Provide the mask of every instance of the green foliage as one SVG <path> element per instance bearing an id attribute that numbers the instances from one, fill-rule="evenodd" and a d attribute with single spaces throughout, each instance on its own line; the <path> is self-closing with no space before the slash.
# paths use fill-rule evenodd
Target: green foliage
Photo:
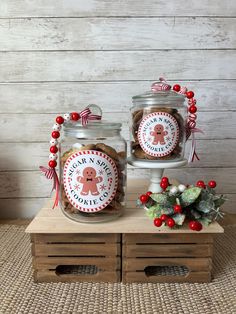
<path id="1" fill-rule="evenodd" d="M 202 189 L 198 187 L 192 187 L 187 189 L 181 194 L 180 199 L 181 205 L 185 207 L 190 205 L 194 203 L 198 198 L 201 193 Z"/>
<path id="2" fill-rule="evenodd" d="M 177 213 L 179 214 L 174 214 L 172 217 L 177 225 L 179 225 L 179 226 L 183 225 L 186 215 L 185 214 L 181 214 Z"/>
<path id="3" fill-rule="evenodd" d="M 152 219 L 159 217 L 163 214 L 167 215 L 175 220 L 176 226 L 178 228 L 183 225 L 186 218 L 190 220 L 196 220 L 207 226 L 213 221 L 223 217 L 224 214 L 220 211 L 220 207 L 225 203 L 226 199 L 223 195 L 216 195 L 214 189 L 207 187 L 204 189 L 194 186 L 190 186 L 182 192 L 178 192 L 175 196 L 170 193 L 170 185 L 164 192 L 160 193 L 155 193 L 151 194 L 149 202 L 146 205 L 147 209 L 146 214 Z M 182 208 L 182 213 L 174 213 L 173 205 L 180 204 Z M 137 205 L 140 205 L 139 202 L 137 202 Z"/>
<path id="4" fill-rule="evenodd" d="M 158 193 L 152 193 L 150 197 L 159 204 L 166 204 L 167 202 L 167 196 L 166 194 Z"/>

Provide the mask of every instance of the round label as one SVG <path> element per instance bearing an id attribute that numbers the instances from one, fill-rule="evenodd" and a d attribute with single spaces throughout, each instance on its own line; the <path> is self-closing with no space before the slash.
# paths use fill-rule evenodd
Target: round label
<path id="1" fill-rule="evenodd" d="M 64 187 L 67 198 L 74 207 L 83 212 L 96 212 L 101 210 L 107 206 L 111 202 L 115 195 L 118 183 L 118 174 L 116 165 L 112 159 L 104 153 L 92 150 L 86 150 L 77 152 L 70 156 L 67 160 L 64 167 L 63 178 Z"/>
<path id="2" fill-rule="evenodd" d="M 140 145 L 144 152 L 151 156 L 158 157 L 162 157 L 170 154 L 174 149 L 178 142 L 179 136 L 179 129 L 178 124 L 176 120 L 173 116 L 168 113 L 164 112 L 155 112 L 149 114 L 143 118 L 140 124 L 138 131 L 138 138 Z"/>

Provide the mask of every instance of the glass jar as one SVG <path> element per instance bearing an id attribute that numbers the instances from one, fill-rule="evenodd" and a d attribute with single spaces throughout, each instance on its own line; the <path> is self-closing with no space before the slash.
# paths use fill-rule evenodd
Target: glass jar
<path id="1" fill-rule="evenodd" d="M 126 185 L 126 141 L 120 136 L 121 127 L 121 123 L 110 123 L 102 121 L 94 121 L 84 126 L 79 123 L 69 123 L 64 126 L 64 135 L 60 149 L 60 172 L 59 176 L 60 184 L 60 204 L 63 212 L 67 217 L 80 222 L 102 222 L 114 219 L 122 214 L 125 205 Z"/>
<path id="2" fill-rule="evenodd" d="M 152 85 L 152 90 L 140 95 L 132 97 L 133 103 L 131 110 L 132 117 L 130 130 L 131 138 L 130 144 L 131 146 L 131 158 L 134 160 L 163 161 L 177 161 L 183 159 L 185 146 L 186 134 L 187 106 L 185 103 L 185 96 L 168 89 L 163 91 L 162 88 L 163 82 L 157 82 Z"/>

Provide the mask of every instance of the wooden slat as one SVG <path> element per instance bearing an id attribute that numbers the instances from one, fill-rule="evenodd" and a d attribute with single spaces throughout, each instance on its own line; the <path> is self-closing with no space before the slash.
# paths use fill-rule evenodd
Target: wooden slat
<path id="1" fill-rule="evenodd" d="M 45 271 L 47 270 L 41 271 L 38 270 L 34 272 L 34 280 L 37 282 L 112 282 L 119 282 L 120 280 L 120 272 L 118 271 L 112 271 L 98 272 L 97 274 L 93 275 L 74 275 L 70 274 L 58 275 L 53 271 Z"/>
<path id="2" fill-rule="evenodd" d="M 111 112 L 111 96 L 112 98 L 112 112 L 124 112 L 128 113 L 131 106 L 132 96 L 142 93 L 150 89 L 152 81 L 137 81 L 135 82 L 58 82 L 26 83 L 0 83 L 0 113 L 48 113 L 67 112 L 76 109 L 82 109 L 84 105 L 93 102 L 97 103 L 102 106 L 103 112 Z M 181 84 L 195 91 L 196 96 L 198 103 L 198 109 L 201 111 L 214 111 L 212 112 L 220 111 L 235 110 L 235 95 L 231 91 L 236 89 L 236 81 L 232 80 L 224 81 L 191 81 L 181 81 Z M 169 82 L 173 84 L 176 82 Z"/>
<path id="3" fill-rule="evenodd" d="M 156 228 L 151 220 L 143 213 L 143 216 L 138 215 L 137 217 L 134 210 L 131 215 L 127 209 L 126 213 L 118 219 L 109 222 L 101 223 L 97 224 L 95 229 L 93 224 L 79 224 L 66 218 L 62 215 L 55 216 L 50 218 L 41 216 L 34 219 L 27 228 L 25 232 L 30 233 L 88 233 L 86 234 L 95 233 L 120 233 L 122 229 L 122 233 L 171 233 L 175 234 L 182 233 L 188 233 L 193 234 L 194 232 L 190 230 L 187 224 L 182 227 L 184 228 L 172 229 L 164 226 L 161 228 Z M 207 227 L 203 227 L 202 231 L 200 233 L 208 234 L 223 233 L 223 228 L 219 226 L 217 222 L 211 224 Z M 143 212 L 142 209 L 136 209 L 138 210 Z M 55 211 L 60 212 L 56 208 Z"/>
<path id="4" fill-rule="evenodd" d="M 185 266 L 187 267 L 189 271 L 211 271 L 212 265 L 212 259 L 210 258 L 125 258 L 123 261 L 123 270 L 124 272 L 133 271 L 138 271 L 143 270 L 143 272 L 145 268 L 149 266 Z"/>
<path id="5" fill-rule="evenodd" d="M 134 245 L 130 244 L 125 246 L 122 248 L 123 252 L 123 256 L 128 257 L 185 257 L 208 257 L 212 256 L 212 245 L 208 244 L 179 244 L 177 245 L 173 244 L 169 244 L 147 245 L 149 244 L 141 245 Z"/>
<path id="6" fill-rule="evenodd" d="M 52 243 L 102 243 L 106 244 L 107 243 L 113 243 L 120 242 L 120 234 L 107 234 L 109 233 L 101 234 L 88 234 L 77 233 L 73 234 L 37 234 L 33 235 L 33 242 L 36 243 L 45 243 L 43 244 Z"/>
<path id="7" fill-rule="evenodd" d="M 0 171 L 10 171 L 37 170 L 39 169 L 39 165 L 43 165 L 47 162 L 49 150 L 49 142 L 45 143 L 0 143 Z M 236 158 L 234 157 L 236 152 L 236 139 L 207 140 L 199 139 L 197 142 L 197 150 L 200 157 L 200 161 L 195 162 L 188 165 L 188 167 L 192 167 L 196 168 L 203 167 L 236 167 Z M 186 147 L 186 156 L 188 156 L 191 144 L 191 141 L 188 141 Z M 17 155 L 17 159 L 13 157 Z M 132 168 L 132 167 L 128 165 L 128 168 Z M 227 150 L 227 154 L 225 153 Z"/>
<path id="8" fill-rule="evenodd" d="M 120 257 L 107 257 L 103 258 L 95 257 L 70 257 L 64 256 L 66 257 L 33 257 L 33 265 L 34 269 L 41 270 L 52 269 L 56 269 L 57 266 L 62 265 L 94 265 L 98 267 L 100 269 L 108 271 L 116 270 L 120 269 L 121 260 Z"/>
<path id="9" fill-rule="evenodd" d="M 123 277 L 122 279 L 123 283 L 132 283 L 136 282 L 149 283 L 169 283 L 173 282 L 174 283 L 178 282 L 179 283 L 184 282 L 195 283 L 210 282 L 211 280 L 211 273 L 209 272 L 191 272 L 187 277 L 183 276 L 153 276 L 147 277 L 144 272 L 125 272 L 127 273 L 123 273 Z"/>
<path id="10" fill-rule="evenodd" d="M 0 198 L 5 198 L 38 197 L 40 198 L 45 197 L 49 197 L 51 189 L 51 181 L 46 179 L 40 172 L 22 171 L 24 172 L 0 172 Z M 207 182 L 213 178 L 218 182 L 220 182 L 218 189 L 220 193 L 235 193 L 236 173 L 236 168 L 184 168 L 184 172 L 182 169 L 175 169 L 166 171 L 165 174 L 169 177 L 173 177 L 178 178 L 179 181 L 186 184 L 191 183 L 195 183 L 198 179 L 203 179 Z M 136 171 L 136 175 L 132 171 L 128 172 L 131 177 L 133 176 L 147 178 L 149 177 L 149 171 L 140 169 Z M 144 191 L 139 189 L 137 192 L 137 197 L 139 193 Z M 148 188 L 147 184 L 146 188 Z"/>
<path id="11" fill-rule="evenodd" d="M 17 17 L 21 16 L 26 17 L 39 17 L 43 16 L 48 17 L 56 17 L 61 16 L 66 17 L 71 16 L 75 17 L 94 16 L 177 16 L 235 16 L 236 5 L 234 1 L 226 0 L 223 2 L 219 0 L 212 0 L 208 1 L 202 0 L 197 1 L 189 0 L 187 6 L 185 0 L 174 0 L 164 1 L 148 0 L 144 1 L 140 0 L 132 1 L 123 0 L 115 1 L 110 1 L 108 6 L 107 0 L 95 0 L 91 1 L 77 0 L 67 1 L 69 0 L 53 0 L 49 1 L 41 0 L 31 0 L 26 6 L 24 0 L 1 0 L 0 9 L 0 17 Z"/>
<path id="12" fill-rule="evenodd" d="M 55 114 L 20 114 L 20 124 L 25 127 L 19 127 L 15 133 L 16 124 L 19 125 L 19 114 L 1 114 L 0 119 L 1 124 L 3 125 L 0 142 L 4 143 L 19 142 L 25 141 L 23 143 L 32 142 L 48 142 L 50 138 L 50 134 L 55 116 Z M 221 139 L 236 139 L 236 124 L 232 123 L 232 121 L 236 120 L 236 111 L 234 112 L 215 112 L 214 115 L 210 112 L 198 112 L 198 127 L 204 131 L 204 134 L 197 135 L 197 138 L 204 139 L 218 140 Z M 105 112 L 103 115 L 104 119 L 113 122 L 123 122 L 121 135 L 122 134 L 126 140 L 129 140 L 130 136 L 129 128 L 130 116 L 127 112 L 121 112 L 114 114 L 111 112 Z M 223 124 L 219 133 L 217 130 Z M 72 107 L 70 111 L 74 111 Z"/>
<path id="13" fill-rule="evenodd" d="M 157 70 L 154 64 L 158 64 L 158 72 L 162 74 L 169 79 L 175 80 L 208 79 L 236 79 L 236 66 L 235 62 L 236 54 L 236 50 L 228 50 L 226 54 L 224 50 L 194 50 L 189 53 L 186 59 L 186 50 L 180 50 L 177 54 L 175 50 L 159 51 L 151 51 L 93 51 L 73 51 L 51 52 L 0 52 L 0 82 L 29 82 L 33 81 L 37 82 L 46 81 L 88 81 L 93 80 L 97 81 L 130 80 L 157 80 Z M 178 67 L 184 62 L 184 67 Z"/>
<path id="14" fill-rule="evenodd" d="M 168 234 L 138 234 L 132 233 L 134 234 L 124 234 L 122 235 L 123 243 L 127 245 L 130 244 L 134 244 L 145 243 L 149 244 L 154 243 L 176 243 L 174 244 L 181 243 L 213 243 L 213 237 L 212 235 L 200 234 L 178 234 L 174 235 Z"/>
<path id="15" fill-rule="evenodd" d="M 54 18 L 24 19 L 2 20 L 0 24 L 1 51 L 54 50 L 118 50 L 153 49 L 217 49 L 226 48 L 231 49 L 236 48 L 234 29 L 235 29 L 235 18 L 207 18 L 191 17 L 177 18 L 173 21 L 173 17 L 166 17 L 164 18 L 152 18 L 150 23 L 150 18 L 110 18 L 106 20 L 98 18 Z M 155 32 L 155 40 L 152 39 Z"/>
<path id="16" fill-rule="evenodd" d="M 34 247 L 33 252 L 35 256 L 91 256 L 115 256 L 120 254 L 120 245 L 118 244 L 106 244 L 108 245 L 100 244 L 47 244 L 49 245 L 41 244 L 35 244 Z"/>

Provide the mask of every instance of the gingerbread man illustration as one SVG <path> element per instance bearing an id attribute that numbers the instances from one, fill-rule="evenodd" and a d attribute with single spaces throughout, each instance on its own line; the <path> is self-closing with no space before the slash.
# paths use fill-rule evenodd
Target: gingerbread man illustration
<path id="1" fill-rule="evenodd" d="M 160 124 L 156 124 L 158 125 L 155 125 L 154 129 L 155 130 L 150 132 L 150 135 L 154 137 L 152 144 L 155 145 L 156 145 L 160 142 L 161 145 L 164 145 L 165 143 L 165 139 L 164 137 L 169 133 L 166 131 L 164 131 L 164 127 Z"/>
<path id="2" fill-rule="evenodd" d="M 97 175 L 96 170 L 92 167 L 86 167 L 83 171 L 83 177 L 80 177 L 82 176 L 77 177 L 77 181 L 83 184 L 83 189 L 82 187 L 81 195 L 88 195 L 90 191 L 92 195 L 99 195 L 99 192 L 97 188 L 97 184 L 101 182 L 102 182 L 103 178 L 100 176 L 97 177 Z"/>

